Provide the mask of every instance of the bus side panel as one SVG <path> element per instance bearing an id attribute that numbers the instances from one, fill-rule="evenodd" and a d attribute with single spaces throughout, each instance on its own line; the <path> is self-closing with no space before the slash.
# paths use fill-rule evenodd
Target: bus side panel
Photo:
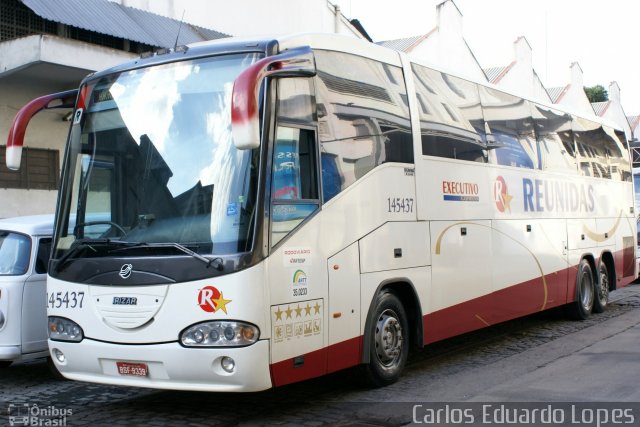
<path id="1" fill-rule="evenodd" d="M 493 323 L 547 309 L 565 303 L 566 297 L 568 268 L 566 250 L 566 219 L 534 219 L 524 220 L 497 220 L 493 222 L 493 270 L 494 290 L 500 298 L 496 298 L 496 318 L 486 321 Z M 505 290 L 511 297 L 506 297 Z"/>
<path id="2" fill-rule="evenodd" d="M 360 335 L 360 282 L 359 259 L 359 245 L 355 243 L 328 260 L 327 267 L 329 278 L 329 296 L 328 300 L 329 308 L 329 351 L 327 357 L 328 372 L 332 372 L 359 364 L 360 360 L 362 341 Z"/>
<path id="3" fill-rule="evenodd" d="M 634 237 L 635 232 L 631 225 L 634 218 L 623 216 L 623 210 L 617 217 L 603 218 L 596 219 L 599 255 L 604 251 L 609 251 L 613 254 L 615 266 L 615 276 L 610 272 L 610 281 L 618 287 L 625 286 L 635 279 L 635 249 L 636 245 Z"/>
<path id="4" fill-rule="evenodd" d="M 424 319 L 424 343 L 433 342 L 444 338 L 487 326 L 486 318 L 490 317 L 495 308 L 493 300 L 490 295 L 493 291 L 492 274 L 492 238 L 491 221 L 473 220 L 475 221 L 432 221 L 430 226 L 432 250 L 432 289 L 429 302 L 434 313 Z M 464 302 L 473 302 L 460 311 L 455 310 L 456 306 L 461 307 Z"/>
<path id="5" fill-rule="evenodd" d="M 378 271 L 393 270 L 430 265 L 431 261 L 430 252 L 430 240 L 428 222 L 388 222 L 360 240 L 360 269 L 362 273 L 366 273 Z"/>
<path id="6" fill-rule="evenodd" d="M 636 242 L 633 235 L 622 236 L 622 249 L 618 251 L 614 254 L 614 258 L 617 278 L 616 282 L 618 288 L 626 286 L 635 280 L 637 276 L 635 260 L 636 262 Z"/>

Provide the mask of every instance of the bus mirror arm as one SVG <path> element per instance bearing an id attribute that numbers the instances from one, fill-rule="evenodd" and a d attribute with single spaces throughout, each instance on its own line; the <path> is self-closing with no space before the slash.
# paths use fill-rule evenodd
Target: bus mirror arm
<path id="1" fill-rule="evenodd" d="M 77 89 L 66 91 L 47 95 L 34 99 L 21 108 L 16 115 L 9 130 L 6 148 L 6 165 L 9 170 L 19 170 L 21 162 L 22 149 L 24 142 L 24 138 L 27 126 L 33 116 L 44 109 L 69 108 L 73 108 L 78 93 Z M 51 104 L 55 101 L 60 101 L 59 103 Z"/>
<path id="2" fill-rule="evenodd" d="M 265 77 L 312 77 L 316 75 L 315 61 L 311 47 L 302 47 L 289 50 L 277 55 L 264 58 L 256 62 L 241 73 L 234 82 L 231 105 L 232 133 L 235 148 L 242 150 L 260 147 L 259 114 L 260 87 Z"/>

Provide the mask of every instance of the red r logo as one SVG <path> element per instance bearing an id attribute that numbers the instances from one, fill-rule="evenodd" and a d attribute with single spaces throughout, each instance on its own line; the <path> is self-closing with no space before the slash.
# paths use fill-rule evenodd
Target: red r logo
<path id="1" fill-rule="evenodd" d="M 222 310 L 227 315 L 226 305 L 232 301 L 230 300 L 225 300 L 222 293 L 216 288 L 212 286 L 207 286 L 199 290 L 198 299 L 198 304 L 205 312 L 214 313 L 218 310 Z"/>

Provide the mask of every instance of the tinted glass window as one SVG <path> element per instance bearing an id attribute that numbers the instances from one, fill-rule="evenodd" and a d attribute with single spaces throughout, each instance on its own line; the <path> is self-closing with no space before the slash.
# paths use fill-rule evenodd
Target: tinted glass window
<path id="1" fill-rule="evenodd" d="M 618 131 L 606 126 L 602 126 L 609 140 L 608 149 L 609 161 L 612 179 L 626 181 L 631 181 L 631 167 L 628 152 L 628 146 L 624 132 Z"/>
<path id="2" fill-rule="evenodd" d="M 48 262 L 50 257 L 52 238 L 41 238 L 38 243 L 38 250 L 36 256 L 35 273 L 39 274 L 43 274 L 47 273 Z"/>
<path id="3" fill-rule="evenodd" d="M 317 165 L 316 127 L 312 89 L 313 80 L 306 78 L 286 78 L 278 80 L 278 97 L 277 122 L 273 152 L 272 174 L 271 243 L 272 247 L 278 243 L 320 207 Z"/>
<path id="4" fill-rule="evenodd" d="M 477 84 L 414 64 L 412 66 L 419 110 L 422 145 L 422 154 L 427 155 L 480 162 L 487 162 L 487 156 L 484 123 Z"/>
<path id="5" fill-rule="evenodd" d="M 487 125 L 487 139 L 491 148 L 490 160 L 496 164 L 524 168 L 538 168 L 538 161 L 537 144 L 531 114 L 531 107 L 529 102 L 520 98 L 490 88 L 480 87 L 480 95 L 484 119 Z"/>
<path id="6" fill-rule="evenodd" d="M 579 163 L 581 174 L 585 176 L 589 176 L 599 178 L 611 179 L 611 169 L 609 163 L 609 158 L 613 151 L 617 149 L 610 136 L 606 133 L 601 124 L 579 117 L 573 117 L 572 125 L 579 155 Z"/>
<path id="7" fill-rule="evenodd" d="M 539 146 L 541 169 L 554 172 L 561 172 L 573 174 L 577 174 L 577 163 L 572 130 L 571 115 L 547 107 L 534 104 L 532 110 Z"/>
<path id="8" fill-rule="evenodd" d="M 325 202 L 378 165 L 387 162 L 413 163 L 413 151 L 408 107 L 405 101 L 407 95 L 402 70 L 397 67 L 349 54 L 324 51 L 315 51 L 318 73 L 315 79 L 324 200 Z"/>
<path id="9" fill-rule="evenodd" d="M 21 275 L 27 272 L 29 265 L 31 249 L 31 239 L 24 235 L 7 231 L 0 230 L 0 276 L 9 275 Z"/>

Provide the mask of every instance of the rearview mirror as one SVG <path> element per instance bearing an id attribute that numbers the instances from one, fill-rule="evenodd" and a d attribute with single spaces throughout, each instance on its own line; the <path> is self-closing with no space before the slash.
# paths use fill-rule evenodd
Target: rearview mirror
<path id="1" fill-rule="evenodd" d="M 289 50 L 278 55 L 267 57 L 255 63 L 241 73 L 236 79 L 234 83 L 231 108 L 232 130 L 234 145 L 241 150 L 256 148 L 260 146 L 259 111 L 259 91 L 264 77 L 311 77 L 316 74 L 315 61 L 311 47 L 303 47 Z"/>
<path id="2" fill-rule="evenodd" d="M 61 92 L 43 96 L 35 99 L 28 103 L 19 110 L 14 119 L 8 134 L 6 149 L 6 166 L 11 170 L 19 170 L 21 162 L 22 149 L 24 142 L 24 138 L 27 126 L 33 116 L 43 109 L 68 108 L 73 108 L 77 97 L 78 89 Z M 55 101 L 61 101 L 57 104 L 51 104 Z"/>

